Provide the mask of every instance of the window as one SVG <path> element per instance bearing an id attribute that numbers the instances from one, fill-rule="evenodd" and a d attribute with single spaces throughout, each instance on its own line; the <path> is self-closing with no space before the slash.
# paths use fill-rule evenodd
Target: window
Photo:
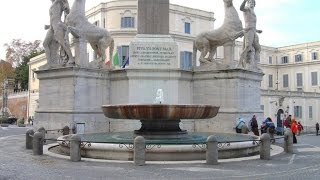
<path id="1" fill-rule="evenodd" d="M 284 88 L 288 88 L 289 86 L 289 79 L 288 74 L 284 74 L 283 77 L 283 86 Z"/>
<path id="2" fill-rule="evenodd" d="M 128 65 L 129 65 L 129 46 L 123 45 L 125 46 L 118 46 L 117 48 L 119 55 L 120 63 L 120 67 L 124 67 L 123 68 Z"/>
<path id="3" fill-rule="evenodd" d="M 298 73 L 296 74 L 297 76 L 297 87 L 302 87 L 303 86 L 303 82 L 302 73 Z"/>
<path id="4" fill-rule="evenodd" d="M 135 26 L 135 22 L 134 17 L 121 17 L 121 28 L 134 28 Z"/>
<path id="5" fill-rule="evenodd" d="M 273 57 L 269 56 L 269 64 L 272 64 L 272 58 Z"/>
<path id="6" fill-rule="evenodd" d="M 311 72 L 311 85 L 313 86 L 317 86 L 318 84 L 318 77 L 317 72 Z"/>
<path id="7" fill-rule="evenodd" d="M 103 28 L 106 28 L 106 21 L 104 17 L 103 22 Z"/>
<path id="8" fill-rule="evenodd" d="M 313 107 L 311 106 L 309 106 L 309 119 L 312 119 L 313 117 Z"/>
<path id="9" fill-rule="evenodd" d="M 264 105 L 260 105 L 261 110 L 264 111 Z"/>
<path id="10" fill-rule="evenodd" d="M 316 52 L 312 52 L 312 60 L 318 60 L 318 53 Z"/>
<path id="11" fill-rule="evenodd" d="M 302 106 L 294 106 L 294 116 L 298 118 L 302 118 Z"/>
<path id="12" fill-rule="evenodd" d="M 185 51 L 181 51 L 183 52 L 180 52 L 180 68 L 184 70 L 190 70 L 192 67 L 192 52 Z"/>
<path id="13" fill-rule="evenodd" d="M 185 33 L 187 34 L 191 34 L 191 24 L 187 22 L 185 22 Z"/>
<path id="14" fill-rule="evenodd" d="M 269 82 L 268 87 L 271 88 L 273 87 L 273 75 L 269 75 L 269 79 L 268 84 Z"/>
<path id="15" fill-rule="evenodd" d="M 289 62 L 288 57 L 289 56 L 285 56 L 281 57 L 281 63 L 283 64 L 287 64 Z"/>
<path id="16" fill-rule="evenodd" d="M 295 54 L 295 62 L 302 62 L 302 55 L 301 54 L 297 54 L 296 56 Z"/>

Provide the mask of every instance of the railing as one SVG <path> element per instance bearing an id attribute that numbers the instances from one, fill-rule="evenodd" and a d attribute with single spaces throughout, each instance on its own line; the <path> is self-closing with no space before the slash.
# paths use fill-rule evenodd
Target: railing
<path id="1" fill-rule="evenodd" d="M 275 138 L 271 138 L 269 134 L 265 133 L 260 136 L 260 139 L 256 139 L 240 141 L 230 141 L 218 142 L 214 136 L 209 136 L 206 143 L 198 144 L 192 144 L 192 148 L 199 148 L 206 151 L 206 163 L 212 165 L 218 164 L 218 150 L 225 146 L 229 146 L 234 143 L 252 142 L 253 145 L 260 146 L 260 159 L 265 159 L 267 160 L 271 158 L 271 143 L 275 142 L 278 139 L 284 139 L 284 145 L 285 152 L 289 153 L 293 153 L 293 136 L 291 131 L 286 131 L 285 135 L 280 137 Z M 106 142 L 82 141 L 80 135 L 74 135 L 68 140 L 61 140 L 55 139 L 45 138 L 45 134 L 49 132 L 66 132 L 70 133 L 70 129 L 67 126 L 62 129 L 50 130 L 44 130 L 44 128 L 40 128 L 38 132 L 34 133 L 33 130 L 28 130 L 26 134 L 26 149 L 33 149 L 34 155 L 43 155 L 43 144 L 47 141 L 53 141 L 60 142 L 65 146 L 70 147 L 70 157 L 71 161 L 81 161 L 81 148 L 91 147 L 93 143 L 108 143 Z M 140 136 L 135 138 L 133 143 L 119 143 L 119 148 L 126 148 L 133 151 L 134 155 L 134 161 L 135 165 L 145 165 L 145 154 L 147 150 L 150 150 L 156 147 L 161 149 L 161 144 L 145 143 L 144 137 Z"/>

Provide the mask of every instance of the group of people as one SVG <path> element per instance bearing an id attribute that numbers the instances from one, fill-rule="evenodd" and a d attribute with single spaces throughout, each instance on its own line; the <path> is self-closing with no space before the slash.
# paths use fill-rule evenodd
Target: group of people
<path id="1" fill-rule="evenodd" d="M 259 136 L 259 129 L 258 122 L 255 114 L 253 116 L 247 126 L 246 121 L 242 118 L 238 118 L 235 128 L 237 133 L 239 133 L 248 134 L 250 130 L 251 131 L 255 134 L 253 135 Z M 261 134 L 265 133 L 269 132 L 267 133 L 273 134 L 275 131 L 275 127 L 270 117 L 267 118 L 267 119 L 263 121 L 261 127 L 260 126 L 261 132 Z"/>
<path id="2" fill-rule="evenodd" d="M 259 129 L 258 122 L 256 116 L 257 115 L 253 115 L 252 119 L 249 121 L 248 126 L 243 118 L 238 118 L 235 128 L 237 133 L 241 133 L 248 134 L 249 131 L 253 131 L 254 135 L 259 136 Z M 284 120 L 284 127 L 291 129 L 293 136 L 293 143 L 297 143 L 297 140 L 296 135 L 299 136 L 301 132 L 304 128 L 301 122 L 297 122 L 295 118 L 290 115 Z M 262 123 L 260 127 L 261 133 L 261 134 L 265 133 L 269 133 L 272 139 L 275 132 L 276 132 L 275 125 L 270 117 L 267 117 Z M 319 129 L 319 123 L 317 123 L 316 126 L 317 135 L 318 135 Z"/>

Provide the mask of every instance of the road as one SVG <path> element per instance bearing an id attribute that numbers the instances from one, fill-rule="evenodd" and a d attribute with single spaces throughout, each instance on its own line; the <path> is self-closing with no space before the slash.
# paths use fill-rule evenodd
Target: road
<path id="1" fill-rule="evenodd" d="M 77 180 L 88 179 L 98 180 L 103 179 L 180 179 L 198 179 L 202 180 L 211 179 L 223 179 L 227 180 L 232 179 L 286 179 L 290 180 L 297 179 L 320 179 L 320 136 L 308 135 L 298 136 L 298 145 L 294 145 L 294 154 L 281 154 L 272 158 L 272 160 L 250 160 L 238 162 L 222 162 L 214 166 L 210 166 L 203 163 L 193 164 L 150 164 L 140 167 L 134 166 L 132 162 L 126 163 L 112 163 L 90 162 L 83 161 L 79 162 L 70 162 L 69 160 L 59 159 L 45 155 L 41 156 L 32 156 L 32 150 L 25 150 L 25 134 L 27 128 L 22 128 L 11 127 L 7 128 L 0 128 L 0 180 L 22 180 L 27 179 L 42 180 L 73 179 Z"/>

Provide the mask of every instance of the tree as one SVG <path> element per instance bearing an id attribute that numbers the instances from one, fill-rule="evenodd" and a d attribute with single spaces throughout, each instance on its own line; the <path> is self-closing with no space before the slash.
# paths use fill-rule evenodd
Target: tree
<path id="1" fill-rule="evenodd" d="M 41 42 L 40 40 L 36 40 L 33 42 L 27 42 L 20 39 L 13 39 L 10 43 L 6 43 L 4 46 L 6 49 L 6 61 L 10 63 L 15 67 L 18 66 L 23 62 L 24 58 L 25 57 L 26 57 L 33 53 L 40 52 L 44 49 L 40 47 Z"/>
<path id="2" fill-rule="evenodd" d="M 35 57 L 43 53 L 45 51 L 41 50 L 43 51 L 36 51 L 32 52 L 27 56 L 23 57 L 23 59 L 22 63 L 17 66 L 15 70 L 15 83 L 17 87 L 18 83 L 20 85 L 19 90 L 26 90 L 28 89 L 29 71 L 29 67 L 28 63 L 29 63 L 31 58 Z"/>
<path id="3" fill-rule="evenodd" d="M 5 80 L 9 78 L 14 78 L 15 75 L 15 71 L 11 64 L 5 61 L 1 60 L 0 61 L 0 83 L 1 85 L 4 81 Z"/>

